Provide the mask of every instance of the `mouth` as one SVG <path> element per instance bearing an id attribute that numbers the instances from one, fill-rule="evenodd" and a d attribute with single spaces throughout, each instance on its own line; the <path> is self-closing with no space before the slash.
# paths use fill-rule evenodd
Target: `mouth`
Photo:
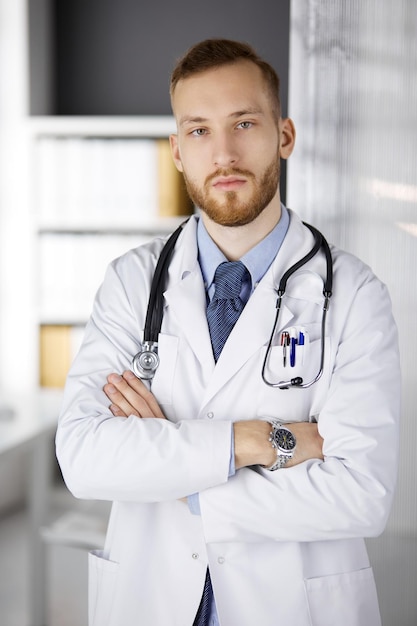
<path id="1" fill-rule="evenodd" d="M 239 189 L 247 183 L 246 178 L 239 176 L 230 176 L 224 177 L 220 176 L 215 178 L 212 183 L 212 187 L 216 190 L 221 191 L 234 191 Z"/>

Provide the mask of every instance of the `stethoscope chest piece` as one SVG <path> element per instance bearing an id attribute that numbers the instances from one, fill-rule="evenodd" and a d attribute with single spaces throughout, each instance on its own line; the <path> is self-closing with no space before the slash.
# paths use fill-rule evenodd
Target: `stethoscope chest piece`
<path id="1" fill-rule="evenodd" d="M 135 375 L 139 378 L 146 380 L 152 379 L 159 365 L 160 360 L 157 352 L 158 344 L 155 342 L 144 342 L 142 350 L 133 357 L 132 364 L 132 369 Z"/>

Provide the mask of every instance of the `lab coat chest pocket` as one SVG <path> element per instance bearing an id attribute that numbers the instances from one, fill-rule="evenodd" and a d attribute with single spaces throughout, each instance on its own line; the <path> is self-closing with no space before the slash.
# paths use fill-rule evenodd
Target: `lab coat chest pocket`
<path id="1" fill-rule="evenodd" d="M 177 361 L 179 340 L 178 337 L 161 333 L 158 338 L 158 353 L 160 361 L 153 380 L 151 388 L 160 405 L 168 405 L 172 404 L 172 400 L 174 384 L 174 378 Z"/>
<path id="2" fill-rule="evenodd" d="M 287 421 L 307 421 L 311 416 L 319 413 L 330 378 L 330 339 L 325 336 L 325 355 L 323 371 L 319 381 L 308 388 L 296 388 L 282 389 L 271 387 L 263 382 L 260 389 L 258 405 L 258 415 L 264 417 L 273 417 Z M 283 346 L 275 345 L 271 348 L 265 370 L 265 378 L 272 383 L 284 381 L 289 381 L 298 377 L 302 378 L 304 384 L 314 380 L 320 369 L 322 354 L 321 323 L 315 323 L 285 328 L 282 332 L 291 331 L 298 339 L 301 331 L 304 337 L 304 345 L 296 344 L 293 349 L 294 353 L 291 360 L 291 345 L 286 348 L 285 359 Z M 266 346 L 262 351 L 262 364 L 266 353 Z"/>

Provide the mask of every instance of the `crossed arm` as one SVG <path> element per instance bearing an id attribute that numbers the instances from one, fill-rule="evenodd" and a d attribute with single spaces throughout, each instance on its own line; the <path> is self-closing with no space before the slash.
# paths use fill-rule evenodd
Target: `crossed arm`
<path id="1" fill-rule="evenodd" d="M 165 419 L 163 412 L 151 391 L 130 371 L 125 371 L 122 376 L 113 373 L 109 375 L 104 390 L 111 403 L 110 408 L 114 416 L 121 417 L 135 415 L 139 418 L 154 418 Z M 233 425 L 234 430 L 235 464 L 236 469 L 257 464 L 269 467 L 276 459 L 276 453 L 268 439 L 270 428 L 269 423 L 263 420 L 236 421 Z M 291 429 L 297 440 L 297 446 L 293 459 L 287 463 L 286 468 L 313 458 L 323 459 L 322 447 L 323 441 L 318 431 L 317 424 L 304 422 L 291 423 Z"/>

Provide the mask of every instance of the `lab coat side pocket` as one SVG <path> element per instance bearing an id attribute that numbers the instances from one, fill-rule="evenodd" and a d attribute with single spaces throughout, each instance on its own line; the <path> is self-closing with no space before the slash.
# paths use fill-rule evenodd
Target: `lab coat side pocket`
<path id="1" fill-rule="evenodd" d="M 368 567 L 360 570 L 345 573 L 313 578 L 305 580 L 305 586 L 310 612 L 312 626 L 333 626 L 338 623 L 344 626 L 381 626 L 377 595 L 372 568 Z"/>
<path id="2" fill-rule="evenodd" d="M 119 564 L 104 558 L 102 550 L 90 551 L 88 558 L 88 608 L 89 626 L 105 626 L 110 624 L 111 614 L 116 587 Z"/>

